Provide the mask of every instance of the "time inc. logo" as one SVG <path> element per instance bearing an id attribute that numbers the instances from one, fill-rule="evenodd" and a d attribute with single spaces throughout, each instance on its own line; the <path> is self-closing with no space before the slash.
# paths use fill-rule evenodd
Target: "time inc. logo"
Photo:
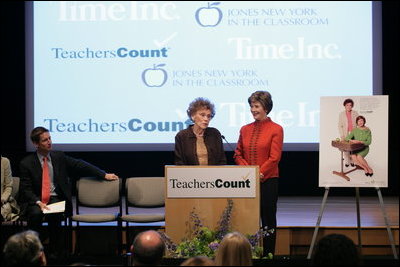
<path id="1" fill-rule="evenodd" d="M 88 21 L 111 21 L 134 20 L 179 20 L 180 18 L 176 11 L 176 6 L 173 2 L 147 3 L 140 4 L 136 1 L 107 3 L 99 2 L 101 3 L 81 3 L 78 1 L 59 1 L 59 21 L 77 22 Z"/>

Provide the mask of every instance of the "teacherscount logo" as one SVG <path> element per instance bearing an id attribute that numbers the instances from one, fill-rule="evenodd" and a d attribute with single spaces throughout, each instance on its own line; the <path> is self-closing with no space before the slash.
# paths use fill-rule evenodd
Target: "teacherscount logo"
<path id="1" fill-rule="evenodd" d="M 206 7 L 202 7 L 198 9 L 197 10 L 195 14 L 195 18 L 198 24 L 203 27 L 214 27 L 218 25 L 221 21 L 223 16 L 221 9 L 215 6 L 221 5 L 220 4 L 220 2 L 215 2 L 211 3 L 209 1 Z"/>

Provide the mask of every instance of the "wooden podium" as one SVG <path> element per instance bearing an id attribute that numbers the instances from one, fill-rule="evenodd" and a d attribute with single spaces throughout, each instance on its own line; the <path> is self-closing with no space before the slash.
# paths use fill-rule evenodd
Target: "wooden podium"
<path id="1" fill-rule="evenodd" d="M 217 226 L 223 212 L 228 204 L 228 199 L 233 199 L 233 205 L 231 223 L 231 230 L 240 232 L 243 234 L 255 234 L 260 228 L 259 171 L 258 166 L 165 166 L 166 188 L 165 213 L 165 230 L 167 235 L 171 238 L 173 242 L 178 243 L 191 236 L 191 228 L 189 224 L 190 213 L 194 210 L 199 217 L 203 225 L 214 230 Z"/>

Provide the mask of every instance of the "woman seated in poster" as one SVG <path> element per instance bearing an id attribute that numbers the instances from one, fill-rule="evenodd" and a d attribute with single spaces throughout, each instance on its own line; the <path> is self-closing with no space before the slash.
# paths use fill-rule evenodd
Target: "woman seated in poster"
<path id="1" fill-rule="evenodd" d="M 351 152 L 351 157 L 354 163 L 358 166 L 365 170 L 365 176 L 373 176 L 373 171 L 366 160 L 365 161 L 365 157 L 369 152 L 369 145 L 371 144 L 372 138 L 371 130 L 365 126 L 366 120 L 364 116 L 358 116 L 356 119 L 356 123 L 357 127 L 352 130 L 346 137 L 346 141 L 348 141 L 351 143 L 360 143 L 364 145 L 363 149 Z"/>

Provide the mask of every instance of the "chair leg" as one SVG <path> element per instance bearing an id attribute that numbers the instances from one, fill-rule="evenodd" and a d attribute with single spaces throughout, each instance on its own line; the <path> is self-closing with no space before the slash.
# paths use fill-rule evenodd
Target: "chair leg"
<path id="1" fill-rule="evenodd" d="M 118 241 L 117 248 L 118 246 L 117 250 L 118 250 L 117 252 L 119 256 L 122 254 L 122 221 L 120 220 L 118 220 L 117 225 L 117 243 Z"/>
<path id="2" fill-rule="evenodd" d="M 71 251 L 72 255 L 78 255 L 78 241 L 79 243 L 78 234 L 79 230 L 78 229 L 78 222 L 76 222 L 75 228 L 73 225 L 73 221 L 71 221 L 71 225 L 70 229 L 71 233 Z"/>
<path id="3" fill-rule="evenodd" d="M 71 248 L 70 243 L 71 245 L 70 238 L 70 219 L 67 217 L 65 217 L 64 220 L 64 225 L 63 229 L 64 233 L 65 251 L 66 255 L 64 256 L 70 256 L 71 252 Z"/>
<path id="4" fill-rule="evenodd" d="M 126 243 L 125 245 L 126 253 L 129 253 L 130 251 L 130 246 L 131 242 L 130 241 L 130 237 L 129 222 L 126 222 Z"/>
<path id="5" fill-rule="evenodd" d="M 71 255 L 73 254 L 73 236 L 72 225 L 72 221 L 70 217 L 68 220 L 68 224 L 66 230 L 67 240 L 67 244 L 68 254 Z"/>
<path id="6" fill-rule="evenodd" d="M 80 253 L 80 232 L 79 221 L 76 222 L 75 235 L 75 249 L 74 253 L 75 255 L 79 255 Z"/>

